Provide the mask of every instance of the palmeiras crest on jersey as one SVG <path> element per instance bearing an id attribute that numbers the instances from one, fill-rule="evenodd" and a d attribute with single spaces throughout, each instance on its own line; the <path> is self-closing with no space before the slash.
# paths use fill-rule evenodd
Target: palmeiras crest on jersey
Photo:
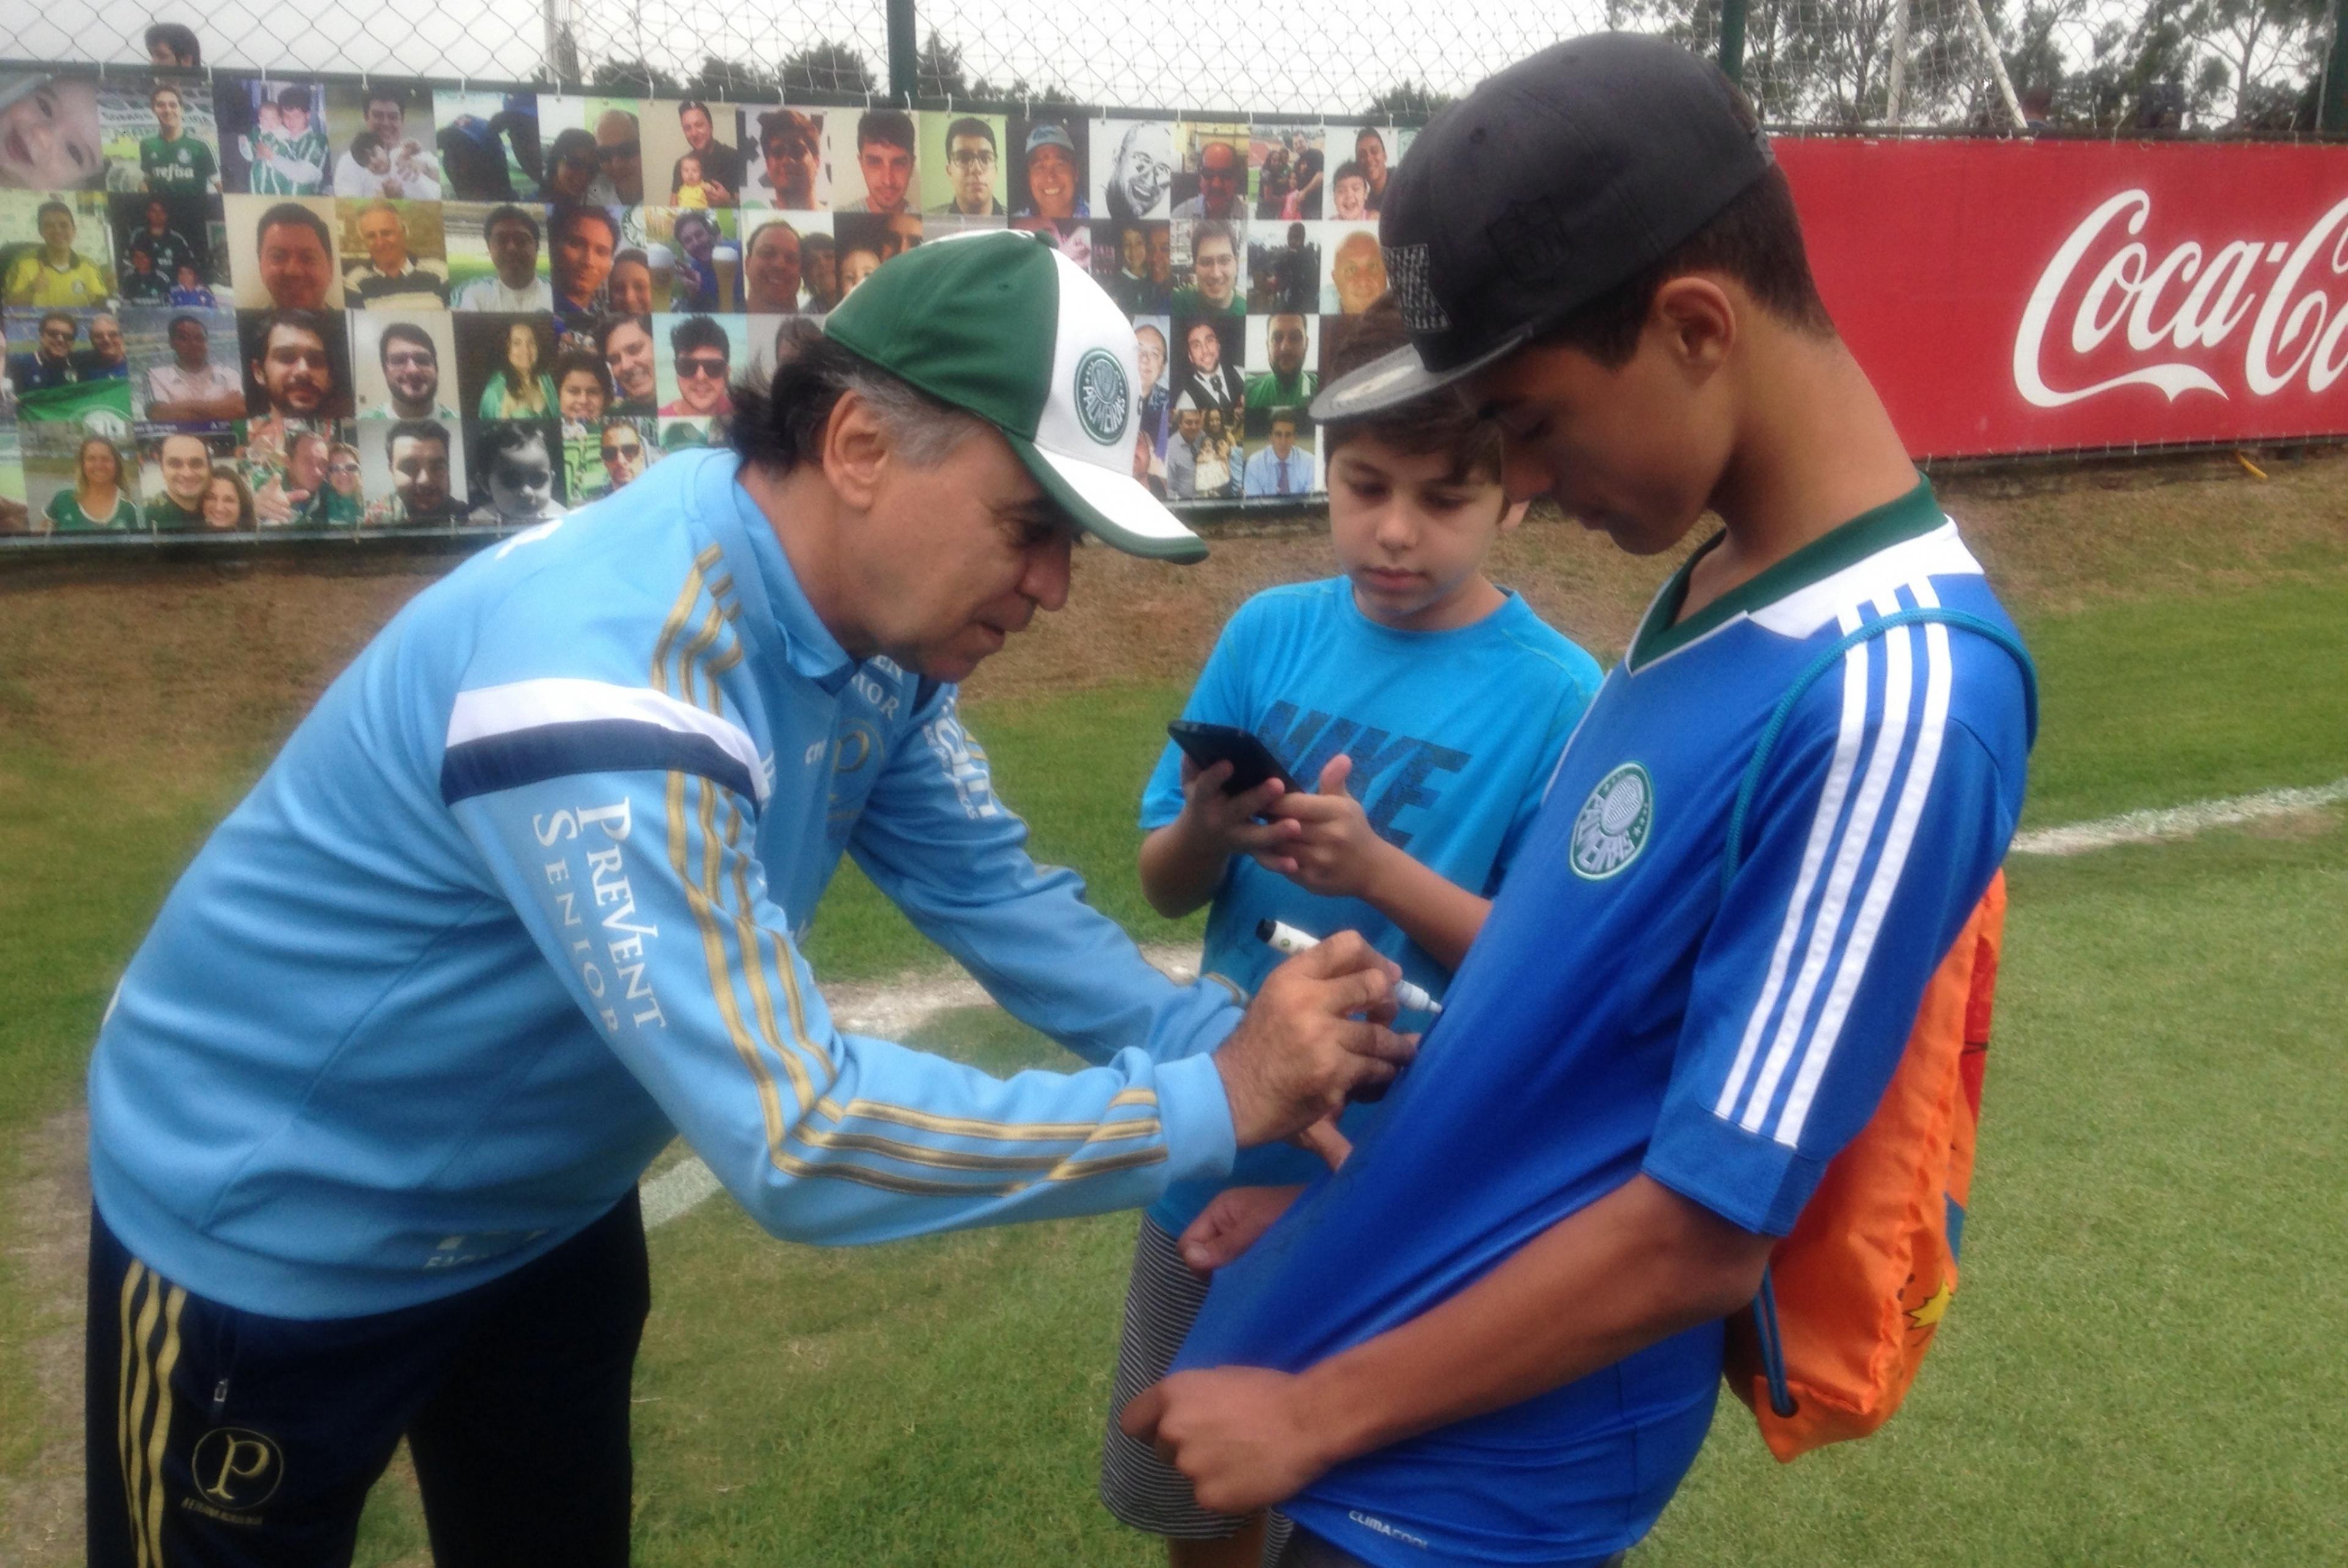
<path id="1" fill-rule="evenodd" d="M 1570 832 L 1569 860 L 1573 872 L 1587 880 L 1603 880 L 1615 876 L 1637 858 L 1651 832 L 1653 814 L 1653 782 L 1643 766 L 1632 761 L 1617 766 L 1596 784 L 1577 815 Z"/>
<path id="2" fill-rule="evenodd" d="M 1088 436 L 1102 445 L 1117 444 L 1127 428 L 1131 400 L 1127 377 L 1118 357 L 1107 350 L 1094 349 L 1081 356 L 1075 372 L 1075 403 L 1080 422 Z"/>

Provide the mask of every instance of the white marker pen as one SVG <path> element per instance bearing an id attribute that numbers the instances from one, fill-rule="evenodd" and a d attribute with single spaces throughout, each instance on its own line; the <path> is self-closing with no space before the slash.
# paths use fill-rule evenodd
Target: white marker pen
<path id="1" fill-rule="evenodd" d="M 1256 934 L 1260 939 L 1281 953 L 1292 956 L 1318 945 L 1321 939 L 1286 923 L 1266 918 L 1259 921 Z M 1394 997 L 1404 1009 L 1433 1014 L 1442 1013 L 1443 1006 L 1422 988 L 1406 980 L 1397 980 L 1394 987 Z"/>

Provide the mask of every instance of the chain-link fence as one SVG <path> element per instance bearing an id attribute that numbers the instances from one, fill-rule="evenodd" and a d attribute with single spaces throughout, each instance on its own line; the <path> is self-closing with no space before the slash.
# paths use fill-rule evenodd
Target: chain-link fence
<path id="1" fill-rule="evenodd" d="M 734 99 L 843 95 L 941 102 L 1045 102 L 1258 114 L 1419 117 L 1503 65 L 1557 39 L 1610 26 L 1665 33 L 1732 65 L 1776 126 L 2291 136 L 2343 128 L 2335 36 L 2343 0 L 1576 0 L 1564 5 L 1428 4 L 1426 0 L 1295 0 L 1222 13 L 1145 0 L 1103 0 L 1046 7 L 999 0 L 794 0 L 767 8 L 685 0 L 427 0 L 420 4 L 298 7 L 268 0 L 227 0 L 183 10 L 171 0 L 25 0 L 0 21 L 0 54 L 24 60 L 143 61 L 150 23 L 169 18 L 192 26 L 212 67 L 587 83 Z"/>

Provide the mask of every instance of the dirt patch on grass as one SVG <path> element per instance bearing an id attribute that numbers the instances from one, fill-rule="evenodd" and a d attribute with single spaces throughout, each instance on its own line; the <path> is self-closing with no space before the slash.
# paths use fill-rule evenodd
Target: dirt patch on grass
<path id="1" fill-rule="evenodd" d="M 86 1162 L 88 1115 L 78 1107 L 41 1122 L 18 1141 L 15 1179 L 4 1225 L 13 1292 L 22 1292 L 10 1315 L 26 1327 L 23 1342 L 8 1346 L 12 1375 L 27 1377 L 32 1408 L 23 1412 L 32 1441 L 31 1460 L 0 1475 L 0 1560 L 30 1567 L 80 1562 L 83 1542 L 83 1331 L 89 1192 Z"/>

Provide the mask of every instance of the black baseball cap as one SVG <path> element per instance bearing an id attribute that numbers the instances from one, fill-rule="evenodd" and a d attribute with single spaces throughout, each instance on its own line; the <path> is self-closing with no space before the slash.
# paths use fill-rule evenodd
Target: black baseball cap
<path id="1" fill-rule="evenodd" d="M 1608 32 L 1554 45 L 1489 78 L 1421 130 L 1390 179 L 1379 232 L 1389 286 L 1414 342 L 1326 386 L 1311 405 L 1315 419 L 1343 419 L 1394 407 L 1486 367 L 1669 253 L 1762 177 L 1774 161 L 1766 140 L 1719 68 L 1664 39 Z"/>

